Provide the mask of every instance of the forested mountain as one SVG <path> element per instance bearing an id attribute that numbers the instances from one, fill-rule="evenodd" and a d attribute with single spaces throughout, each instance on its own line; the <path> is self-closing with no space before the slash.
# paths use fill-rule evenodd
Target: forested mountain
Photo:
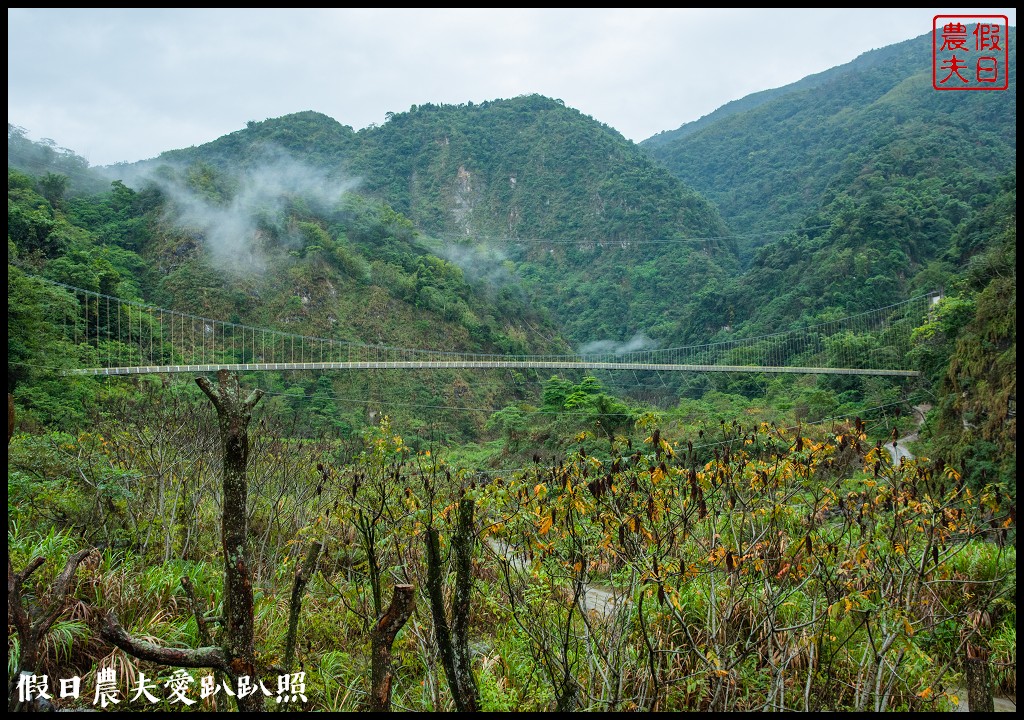
<path id="1" fill-rule="evenodd" d="M 158 163 L 178 166 L 203 163 L 219 167 L 222 171 L 251 169 L 266 163 L 269 158 L 287 155 L 295 158 L 311 168 L 340 170 L 357 143 L 356 134 L 352 129 L 323 114 L 305 110 L 280 118 L 272 118 L 260 122 L 250 121 L 245 128 L 229 134 L 198 147 L 168 150 L 160 154 Z M 144 162 L 125 167 L 119 165 L 115 172 L 122 174 L 134 168 L 152 166 L 153 162 Z"/>
<path id="2" fill-rule="evenodd" d="M 1014 167 L 1016 143 L 1016 53 L 1010 52 L 1009 88 L 1004 91 L 972 92 L 936 92 L 932 86 L 932 38 L 930 33 L 895 45 L 868 52 L 851 62 L 784 87 L 748 96 L 679 129 L 657 135 L 640 143 L 676 175 L 715 203 L 733 232 L 745 235 L 744 254 L 773 238 L 773 232 L 791 229 L 838 196 L 854 188 L 878 192 L 900 180 L 926 182 L 956 203 L 970 203 L 976 194 L 991 192 L 998 177 Z M 1015 47 L 1015 28 L 1010 28 L 1009 45 Z"/>
<path id="3" fill-rule="evenodd" d="M 1016 688 L 1015 84 L 1007 92 L 935 93 L 920 67 L 929 50 L 919 37 L 784 88 L 757 94 L 640 146 L 559 101 L 534 95 L 478 104 L 417 106 L 359 132 L 313 110 L 255 123 L 198 147 L 169 150 L 152 161 L 101 168 L 9 124 L 8 255 L 8 390 L 9 710 L 87 710 L 121 692 L 120 710 L 313 710 L 682 711 L 943 711 L 957 708 L 967 686 L 972 712 Z M 352 343 L 510 355 L 753 340 L 769 346 L 782 330 L 804 326 L 822 345 L 780 344 L 774 362 L 862 369 L 881 356 L 920 371 L 920 377 L 749 373 L 583 373 L 472 369 L 252 372 L 192 373 L 96 378 L 66 373 L 124 355 L 188 363 L 173 341 L 152 355 L 157 320 L 148 305 L 171 309 L 194 345 L 244 323 L 253 340 L 211 349 L 212 365 L 258 362 L 254 327 Z M 941 292 L 911 316 L 879 311 L 879 327 L 826 334 L 824 324 L 930 291 Z M 73 676 L 87 692 L 65 694 Z"/>
<path id="4" fill-rule="evenodd" d="M 906 60 L 905 49 L 909 41 L 865 52 L 850 62 L 803 78 L 786 86 L 759 91 L 727 103 L 695 121 L 689 122 L 673 130 L 665 130 L 641 142 L 642 146 L 660 155 L 661 147 L 674 145 L 680 139 L 733 115 L 749 111 L 779 98 L 807 91 L 838 81 L 852 73 L 862 73 L 883 64 L 892 65 L 893 72 L 898 75 L 904 73 L 900 64 Z"/>
<path id="5" fill-rule="evenodd" d="M 973 257 L 997 252 L 1014 217 L 1015 83 L 1006 92 L 938 93 L 931 88 L 928 36 L 868 53 L 847 65 L 735 102 L 689 126 L 657 136 L 638 147 L 607 126 L 555 100 L 534 95 L 477 104 L 417 106 L 358 132 L 312 110 L 256 123 L 202 146 L 168 151 L 152 161 L 99 169 L 116 181 L 111 201 L 122 215 L 117 221 L 79 209 L 111 253 L 138 252 L 137 268 L 154 276 L 134 283 L 158 300 L 192 309 L 372 342 L 508 352 L 540 347 L 651 347 L 749 337 L 848 315 L 933 290 L 957 291 Z M 859 402 L 898 394 L 899 388 L 857 379 L 817 382 L 816 392 Z M 741 379 L 703 378 L 685 383 L 692 398 L 713 387 L 748 394 L 756 385 Z M 43 149 L 30 153 L 21 132 L 9 132 L 12 162 L 43 159 L 69 161 Z M 56 164 L 38 190 L 74 199 L 81 172 L 64 188 Z M 431 391 L 414 397 L 427 406 L 458 405 L 454 388 L 446 399 Z M 935 382 L 950 354 L 924 348 Z M 376 321 L 366 319 L 363 306 L 378 295 L 386 308 Z M 702 189 L 725 209 L 731 227 L 691 185 Z M 19 203 L 12 216 L 15 229 L 34 212 Z M 258 277 L 273 284 L 264 290 L 241 289 Z M 680 387 L 659 377 L 657 397 Z M 50 202 L 54 216 L 82 206 Z M 493 401 L 503 396 L 496 389 L 480 396 Z"/>
<path id="6" fill-rule="evenodd" d="M 932 446 L 940 454 L 954 447 L 976 459 L 972 473 L 1001 464 L 1003 477 L 1009 477 L 1015 431 L 1015 374 L 1006 363 L 1015 356 L 1014 307 L 1016 112 L 1015 54 L 1010 53 L 1009 87 L 1006 91 L 938 92 L 932 86 L 932 38 L 930 34 L 870 52 L 843 66 L 732 103 L 698 121 L 648 139 L 641 144 L 678 177 L 713 200 L 739 241 L 745 271 L 716 298 L 720 310 L 735 315 L 738 333 L 759 334 L 805 320 L 847 314 L 897 301 L 920 292 L 945 291 L 941 320 L 920 335 L 916 356 L 927 357 L 937 403 L 944 409 L 941 436 Z M 968 323 L 990 339 L 985 346 L 973 345 L 974 364 L 969 368 L 955 358 L 955 340 Z M 965 407 L 982 405 L 993 419 L 983 432 Z M 991 304 L 996 296 L 1002 309 L 993 313 Z M 1009 45 L 1015 46 L 1015 28 L 1010 28 Z"/>
<path id="7" fill-rule="evenodd" d="M 462 266 L 469 275 L 519 287 L 548 312 L 576 346 L 592 341 L 626 342 L 638 335 L 665 342 L 701 339 L 718 327 L 718 318 L 699 317 L 693 310 L 700 295 L 736 271 L 735 250 L 715 209 L 610 128 L 554 100 L 535 95 L 505 100 L 456 106 L 427 104 L 389 115 L 386 123 L 356 133 L 325 116 L 307 112 L 257 123 L 201 147 L 165 152 L 158 159 L 117 170 L 123 175 L 162 164 L 201 163 L 220 168 L 226 176 L 284 152 L 339 182 L 352 182 L 359 192 L 380 199 L 410 219 L 432 251 Z"/>
<path id="8" fill-rule="evenodd" d="M 576 344 L 602 340 L 625 341 L 640 333 L 659 341 L 674 342 L 706 336 L 717 320 L 694 316 L 695 298 L 736 269 L 734 250 L 712 205 L 653 163 L 615 131 L 551 98 L 532 96 L 466 106 L 421 106 L 406 113 L 397 113 L 367 136 L 356 165 L 370 190 L 387 198 L 427 231 L 441 235 L 443 252 L 459 252 L 465 247 L 495 251 L 512 260 L 530 295 L 553 314 Z"/>
<path id="9" fill-rule="evenodd" d="M 43 176 L 48 173 L 52 176 L 51 183 L 59 175 L 65 179 L 61 181 L 64 191 L 87 192 L 102 192 L 108 188 L 109 180 L 95 168 L 90 168 L 88 161 L 70 149 L 58 147 L 54 141 L 47 139 L 35 143 L 26 137 L 26 129 L 9 124 L 8 143 L 8 165 L 35 176 Z"/>

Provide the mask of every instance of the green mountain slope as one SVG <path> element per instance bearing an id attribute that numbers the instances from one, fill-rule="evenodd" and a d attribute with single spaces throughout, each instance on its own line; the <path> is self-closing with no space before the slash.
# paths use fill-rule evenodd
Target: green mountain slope
<path id="1" fill-rule="evenodd" d="M 734 333 L 752 336 L 803 322 L 815 322 L 893 303 L 922 292 L 937 290 L 946 293 L 926 326 L 916 333 L 911 356 L 928 377 L 916 397 L 937 408 L 926 429 L 929 455 L 956 463 L 976 484 L 996 477 L 1013 482 L 1012 446 L 1015 440 L 1015 212 L 1016 112 L 1015 57 L 1011 54 L 1009 90 L 978 92 L 940 92 L 932 89 L 931 34 L 865 54 L 855 61 L 782 88 L 753 95 L 686 126 L 644 141 L 643 147 L 681 179 L 713 199 L 732 228 L 743 237 L 744 273 L 708 301 L 708 310 L 735 317 Z M 817 389 L 841 397 L 881 397 L 877 382 L 818 379 Z M 1011 27 L 1009 42 L 1014 47 L 1016 34 Z"/>
<path id="2" fill-rule="evenodd" d="M 656 136 L 641 143 L 675 175 L 713 200 L 734 232 L 749 236 L 743 248 L 755 248 L 772 238 L 771 231 L 789 230 L 863 175 L 879 169 L 885 182 L 892 176 L 938 179 L 947 195 L 968 203 L 980 184 L 991 183 L 1015 164 L 1016 130 L 1015 54 L 1011 53 L 1010 86 L 1006 91 L 976 92 L 939 92 L 932 88 L 931 34 L 866 53 L 851 63 L 805 79 L 789 86 L 748 97 L 678 130 Z M 1015 45 L 1015 28 L 1010 28 L 1010 47 Z"/>
<path id="3" fill-rule="evenodd" d="M 44 196 L 45 181 L 9 168 L 9 390 L 39 421 L 80 423 L 91 381 L 67 382 L 52 369 L 96 364 L 95 351 L 72 340 L 73 328 L 53 326 L 52 308 L 75 302 L 66 292 L 32 279 L 37 276 L 81 288 L 202 316 L 306 335 L 384 345 L 509 354 L 566 350 L 554 329 L 517 293 L 497 293 L 472 281 L 455 265 L 432 255 L 415 243 L 416 231 L 409 220 L 385 204 L 349 192 L 349 187 L 278 153 L 275 165 L 253 163 L 247 170 L 229 175 L 211 164 L 174 165 L 164 162 L 134 191 L 118 181 L 101 195 Z M 477 437 L 493 409 L 540 391 L 538 377 L 507 372 L 416 372 L 378 371 L 317 377 L 303 372 L 259 377 L 271 393 L 269 408 L 294 419 L 297 433 L 315 433 L 332 428 L 348 434 L 389 414 L 411 429 L 406 440 L 416 446 L 439 441 Z M 81 388 L 77 410 L 64 413 L 68 385 Z M 466 407 L 466 412 L 443 414 L 423 408 Z"/>
<path id="4" fill-rule="evenodd" d="M 724 239 L 725 228 L 712 205 L 670 175 L 614 130 L 556 101 L 538 95 L 456 106 L 423 105 L 402 113 L 390 113 L 385 124 L 355 133 L 328 117 L 310 111 L 258 123 L 202 146 L 165 152 L 156 160 L 113 169 L 126 178 L 162 164 L 217 167 L 223 179 L 287 156 L 322 173 L 331 182 L 348 183 L 355 192 L 386 203 L 413 221 L 424 247 L 460 266 L 468 276 L 510 292 L 523 293 L 547 312 L 575 346 L 592 341 L 626 342 L 635 337 L 651 338 L 653 343 L 702 338 L 716 324 L 691 312 L 695 298 L 736 271 L 735 248 Z"/>
<path id="5" fill-rule="evenodd" d="M 366 132 L 351 167 L 358 172 L 367 191 L 388 201 L 441 241 L 436 250 L 443 254 L 495 255 L 509 261 L 531 297 L 548 310 L 573 341 L 579 345 L 595 340 L 627 341 L 639 333 L 659 341 L 672 342 L 705 335 L 709 326 L 690 312 L 695 297 L 736 270 L 734 248 L 721 239 L 725 229 L 712 205 L 664 171 L 614 130 L 554 100 L 535 95 L 473 105 L 420 107 L 394 115 L 382 126 Z"/>
<path id="6" fill-rule="evenodd" d="M 352 129 L 325 115 L 312 111 L 302 111 L 279 118 L 272 118 L 260 122 L 250 121 L 246 128 L 229 134 L 198 147 L 170 150 L 161 153 L 155 162 L 182 166 L 199 161 L 219 167 L 224 171 L 249 169 L 264 164 L 269 157 L 285 155 L 300 159 L 303 164 L 314 168 L 329 169 L 337 168 L 345 159 L 356 142 L 356 135 Z M 146 167 L 154 163 L 150 161 L 133 165 Z"/>
<path id="7" fill-rule="evenodd" d="M 641 142 L 641 145 L 650 150 L 668 145 L 731 116 L 752 110 L 781 97 L 812 90 L 834 82 L 842 82 L 844 78 L 852 74 L 864 72 L 882 65 L 890 65 L 902 62 L 904 54 L 904 43 L 889 46 L 864 53 L 854 60 L 846 64 L 807 76 L 796 82 L 785 86 L 756 92 L 739 99 L 729 102 L 695 121 L 686 123 L 674 130 L 663 131 Z"/>

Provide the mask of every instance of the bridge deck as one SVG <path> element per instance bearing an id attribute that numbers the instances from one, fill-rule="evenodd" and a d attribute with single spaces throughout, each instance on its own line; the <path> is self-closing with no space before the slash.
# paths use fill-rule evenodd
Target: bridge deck
<path id="1" fill-rule="evenodd" d="M 159 373 L 200 373 L 226 370 L 238 372 L 247 371 L 349 370 L 494 369 L 560 369 L 689 372 L 732 372 L 890 376 L 905 377 L 918 377 L 919 371 L 902 370 L 853 368 L 674 364 L 662 363 L 632 363 L 565 361 L 475 360 L 454 361 L 362 361 L 340 362 L 272 363 L 170 365 L 76 369 L 67 372 L 76 375 L 129 375 Z"/>

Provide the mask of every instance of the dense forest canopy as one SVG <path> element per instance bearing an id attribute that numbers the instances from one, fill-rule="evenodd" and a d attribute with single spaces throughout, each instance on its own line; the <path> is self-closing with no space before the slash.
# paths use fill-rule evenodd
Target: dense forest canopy
<path id="1" fill-rule="evenodd" d="M 976 204 L 975 195 L 992 193 L 1002 175 L 1015 166 L 1016 54 L 1009 53 L 1009 87 L 1003 92 L 936 92 L 932 86 L 932 37 L 930 33 L 904 42 L 868 52 L 851 62 L 778 89 L 758 93 L 729 104 L 704 118 L 640 143 L 678 177 L 713 201 L 733 231 L 744 235 L 743 255 L 771 240 L 773 231 L 789 230 L 854 186 L 859 193 L 872 189 L 877 192 L 912 181 L 929 183 L 932 192 L 943 195 L 942 203 Z M 1015 48 L 1016 30 L 1010 27 L 1007 42 Z"/>

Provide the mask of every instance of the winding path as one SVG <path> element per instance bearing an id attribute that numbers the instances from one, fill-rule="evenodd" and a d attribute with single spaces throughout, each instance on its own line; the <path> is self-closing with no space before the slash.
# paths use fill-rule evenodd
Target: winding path
<path id="1" fill-rule="evenodd" d="M 914 456 L 907 447 L 908 444 L 919 440 L 919 433 L 916 431 L 901 438 L 894 442 L 885 444 L 885 448 L 889 453 L 894 466 L 898 466 L 903 459 L 912 460 Z M 927 412 L 931 410 L 932 406 L 927 404 L 912 406 L 917 422 L 918 429 L 923 425 Z"/>

